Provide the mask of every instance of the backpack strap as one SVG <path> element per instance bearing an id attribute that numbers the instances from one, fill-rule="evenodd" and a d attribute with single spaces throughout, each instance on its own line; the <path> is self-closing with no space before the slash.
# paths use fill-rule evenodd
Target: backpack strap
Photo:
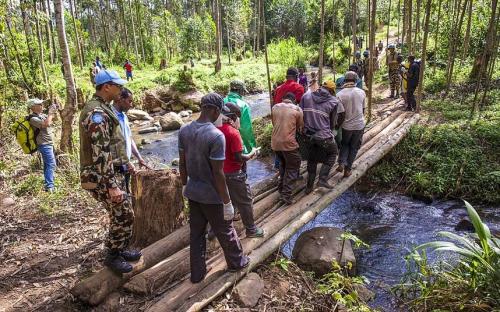
<path id="1" fill-rule="evenodd" d="M 35 141 L 37 137 L 40 132 L 40 129 L 36 127 L 32 127 L 34 128 L 34 135 Z M 30 122 L 29 121 L 33 118 L 38 116 L 35 114 L 31 114 L 25 117 L 26 121 Z"/>

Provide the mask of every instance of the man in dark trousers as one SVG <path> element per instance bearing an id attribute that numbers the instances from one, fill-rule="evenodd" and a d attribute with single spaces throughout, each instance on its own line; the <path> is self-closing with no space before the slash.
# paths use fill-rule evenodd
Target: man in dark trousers
<path id="1" fill-rule="evenodd" d="M 407 57 L 410 64 L 409 69 L 407 75 L 407 95 L 406 93 L 407 101 L 407 106 L 406 110 L 411 111 L 416 111 L 416 100 L 414 94 L 419 82 L 419 74 L 420 69 L 419 65 L 415 60 L 415 56 L 411 55 Z"/>
<path id="2" fill-rule="evenodd" d="M 306 188 L 306 193 L 312 192 L 317 169 L 317 164 L 322 163 L 319 175 L 318 187 L 333 188 L 328 182 L 329 174 L 332 167 L 335 163 L 338 152 L 337 144 L 334 139 L 335 136 L 333 132 L 337 124 L 342 124 L 344 109 L 341 102 L 334 96 L 335 92 L 335 83 L 330 80 L 325 82 L 321 88 L 314 92 L 309 92 L 305 94 L 301 101 L 300 106 L 304 115 L 304 135 L 307 146 L 307 166 L 308 176 Z"/>
<path id="3" fill-rule="evenodd" d="M 198 119 L 182 127 L 179 133 L 179 165 L 182 182 L 185 186 L 184 195 L 189 201 L 190 237 L 190 254 L 191 282 L 198 283 L 203 280 L 207 272 L 205 260 L 206 246 L 205 234 L 207 223 L 209 223 L 223 250 L 229 271 L 237 271 L 249 265 L 249 258 L 244 255 L 241 244 L 232 223 L 234 216 L 234 209 L 232 205 L 227 187 L 223 168 L 225 157 L 225 135 L 212 124 L 219 118 L 224 105 L 222 97 L 214 92 L 204 96 L 201 100 L 201 113 Z"/>

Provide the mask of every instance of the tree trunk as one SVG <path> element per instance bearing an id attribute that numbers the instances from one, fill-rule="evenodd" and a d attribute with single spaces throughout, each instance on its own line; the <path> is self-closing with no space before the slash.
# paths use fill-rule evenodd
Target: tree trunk
<path id="1" fill-rule="evenodd" d="M 225 8 L 225 13 L 224 11 L 226 18 L 226 30 L 227 42 L 227 46 L 228 60 L 229 66 L 231 63 L 231 54 L 232 52 L 230 40 L 229 23 L 229 19 L 227 11 L 227 8 Z"/>
<path id="2" fill-rule="evenodd" d="M 44 47 L 42 41 L 42 37 L 41 28 L 38 17 L 37 2 L 38 1 L 34 0 L 33 3 L 34 12 L 35 18 L 35 24 L 36 28 L 38 45 L 39 49 L 39 60 L 42 73 L 43 80 L 45 85 L 49 84 L 48 83 L 48 79 L 47 72 L 45 67 L 44 52 Z"/>
<path id="3" fill-rule="evenodd" d="M 130 46 L 129 41 L 128 30 L 127 21 L 125 15 L 125 7 L 123 1 L 124 0 L 118 0 L 117 2 L 120 14 L 122 25 L 126 48 L 127 53 L 126 54 L 128 60 L 130 57 Z"/>
<path id="4" fill-rule="evenodd" d="M 101 33 L 103 34 L 106 52 L 109 59 L 111 56 L 111 49 L 110 44 L 108 38 L 108 29 L 106 25 L 106 17 L 103 12 L 108 12 L 103 5 L 102 0 L 99 0 L 99 10 L 101 25 L 101 29 L 102 27 Z"/>
<path id="5" fill-rule="evenodd" d="M 318 77 L 318 81 L 321 86 L 322 81 L 324 57 L 324 25 L 325 5 L 325 0 L 321 0 L 321 12 L 320 31 L 320 35 L 319 56 L 319 60 Z"/>
<path id="6" fill-rule="evenodd" d="M 74 8 L 74 2 L 73 0 L 69 0 L 69 5 L 72 22 L 75 34 L 76 52 L 77 60 L 81 69 L 83 69 L 83 57 L 81 48 L 80 44 L 80 40 L 78 32 L 78 29 L 75 17 Z"/>
<path id="7" fill-rule="evenodd" d="M 221 69 L 221 30 L 220 11 L 220 7 L 219 0 L 215 0 L 215 13 L 216 21 L 215 20 L 216 27 L 216 56 L 215 73 L 218 73 Z"/>
<path id="8" fill-rule="evenodd" d="M 386 43 L 386 48 L 389 44 L 390 27 L 391 15 L 391 0 L 389 0 L 389 8 L 388 13 L 387 26 Z"/>
<path id="9" fill-rule="evenodd" d="M 37 79 L 37 72 L 35 66 L 32 39 L 31 26 L 30 28 L 29 18 L 27 13 L 28 3 L 26 0 L 21 0 L 20 3 L 21 14 L 23 23 L 23 31 L 24 29 L 26 43 L 29 57 L 29 61 L 31 70 L 31 74 L 33 75 L 35 82 Z"/>
<path id="10" fill-rule="evenodd" d="M 352 23 L 351 27 L 352 33 L 352 42 L 353 46 L 352 55 L 353 62 L 355 62 L 355 58 L 356 46 L 357 24 L 357 0 L 352 0 L 352 9 L 351 7 L 352 13 Z"/>
<path id="11" fill-rule="evenodd" d="M 74 77 L 73 76 L 72 67 L 68 44 L 67 45 L 64 14 L 63 0 L 55 0 L 56 26 L 57 27 L 59 44 L 61 52 L 64 71 L 64 76 L 66 83 L 66 102 L 64 108 L 61 112 L 62 126 L 60 148 L 62 152 L 68 152 L 73 150 L 72 133 L 72 128 L 74 117 L 77 107 L 77 97 Z"/>
<path id="12" fill-rule="evenodd" d="M 416 11 L 415 29 L 414 40 L 414 45 L 416 50 L 420 49 L 419 48 L 419 44 L 420 28 L 420 14 L 421 4 L 421 0 L 416 0 L 416 6 L 417 4 Z"/>
<path id="13" fill-rule="evenodd" d="M 471 0 L 469 2 L 468 11 L 467 15 L 468 14 L 466 30 L 465 35 L 463 48 L 462 55 L 461 60 L 462 58 L 462 65 L 465 60 L 467 55 L 467 54 L 469 46 L 470 38 L 471 23 L 472 17 L 472 5 L 473 1 Z"/>
<path id="14" fill-rule="evenodd" d="M 376 47 L 375 46 L 375 34 L 376 26 L 375 22 L 376 18 L 376 0 L 371 0 L 370 28 L 369 29 L 370 34 L 369 39 L 370 54 L 369 63 L 369 69 L 368 74 L 369 78 L 368 89 L 367 117 L 367 122 L 370 122 L 371 118 L 372 107 L 373 87 L 374 65 L 374 60 L 372 56 L 374 56 Z"/>
<path id="15" fill-rule="evenodd" d="M 412 43 L 412 15 L 413 13 L 412 8 L 412 4 L 413 0 L 406 0 L 408 1 L 407 16 L 408 20 L 407 27 L 408 32 L 407 37 L 407 43 L 409 55 L 410 54 L 414 55 L 414 47 Z"/>
<path id="16" fill-rule="evenodd" d="M 460 5 L 462 1 L 458 0 L 457 9 L 457 18 L 456 23 L 452 24 L 454 25 L 450 39 L 448 60 L 447 75 L 446 87 L 445 91 L 446 93 L 449 91 L 453 78 L 454 65 L 456 56 L 457 48 L 457 43 L 460 39 L 460 34 L 467 5 L 467 0 L 465 0 L 462 10 L 460 14 Z M 473 0 L 468 0 L 471 1 Z"/>
<path id="17" fill-rule="evenodd" d="M 54 64 L 54 56 L 52 52 L 53 48 L 54 50 L 52 38 L 51 27 L 52 19 L 47 10 L 47 4 L 45 0 L 41 0 L 42 10 L 47 19 L 47 20 L 44 24 L 46 36 L 46 41 L 47 49 L 49 56 L 50 60 L 50 64 Z"/>
<path id="18" fill-rule="evenodd" d="M 407 4 L 408 0 L 403 0 L 403 8 L 402 12 L 403 18 L 402 30 L 401 39 L 401 46 L 402 46 L 401 50 L 403 51 L 404 44 L 405 42 L 405 38 L 407 31 Z"/>
<path id="19" fill-rule="evenodd" d="M 183 212 L 184 207 L 182 193 L 182 185 L 179 174 L 169 170 L 149 170 L 145 171 L 140 171 L 133 176 L 132 188 L 134 213 L 135 217 L 133 227 L 133 236 L 131 239 L 131 245 L 142 248 L 155 242 L 171 233 L 176 229 L 180 227 L 185 219 Z"/>
<path id="20" fill-rule="evenodd" d="M 332 70 L 334 78 L 334 81 L 336 81 L 336 72 L 337 68 L 336 67 L 335 48 L 335 29 L 336 15 L 335 0 L 332 0 L 332 6 L 333 10 L 332 19 Z"/>
<path id="21" fill-rule="evenodd" d="M 136 32 L 135 27 L 134 12 L 132 7 L 131 0 L 128 0 L 128 4 L 130 13 L 132 28 L 133 35 L 134 51 L 136 59 L 136 62 L 140 63 L 141 61 L 141 59 L 139 57 L 137 40 L 136 39 Z"/>
<path id="22" fill-rule="evenodd" d="M 31 88 L 28 84 L 28 80 L 27 80 L 23 65 L 20 58 L 20 54 L 17 48 L 17 45 L 15 41 L 14 36 L 12 32 L 11 22 L 10 18 L 10 14 L 7 14 L 6 19 L 6 26 L 9 33 L 10 39 L 11 39 L 12 47 L 14 50 L 14 55 L 18 64 L 22 77 L 22 78 L 27 90 L 31 92 Z"/>
<path id="23" fill-rule="evenodd" d="M 55 33 L 52 21 L 52 13 L 50 4 L 50 0 L 46 0 L 47 6 L 47 11 L 49 19 L 49 25 L 51 36 L 51 47 L 52 45 L 51 54 L 51 64 L 53 64 L 57 62 L 57 47 L 55 37 Z"/>
<path id="24" fill-rule="evenodd" d="M 140 8 L 140 5 L 137 1 L 136 4 L 136 13 L 139 25 L 139 34 L 141 50 L 142 58 L 144 60 L 146 60 L 146 58 L 144 46 L 143 29 L 142 24 L 142 20 L 139 8 Z"/>
<path id="25" fill-rule="evenodd" d="M 426 54 L 427 46 L 428 34 L 429 30 L 430 12 L 432 0 L 427 0 L 425 11 L 424 33 L 422 51 L 422 55 L 421 62 L 419 70 L 419 78 L 417 98 L 416 109 L 416 113 L 420 112 L 422 97 L 423 83 L 424 81 L 425 69 L 427 58 Z"/>
<path id="26" fill-rule="evenodd" d="M 399 43 L 400 41 L 400 27 L 401 11 L 401 0 L 398 0 L 397 12 L 398 16 L 397 25 L 397 37 Z"/>
<path id="27" fill-rule="evenodd" d="M 442 4 L 443 0 L 439 0 L 439 5 L 438 12 L 436 29 L 435 34 L 435 39 L 434 54 L 435 62 L 439 61 L 438 60 L 438 42 L 439 28 L 440 24 L 441 12 Z M 435 73 L 437 66 L 437 64 L 435 64 L 433 69 L 433 73 Z"/>
<path id="28" fill-rule="evenodd" d="M 265 1 L 263 0 L 257 0 L 260 1 L 261 14 L 261 18 L 262 26 L 261 24 L 264 47 L 264 49 L 266 68 L 268 87 L 268 92 L 270 101 L 271 111 L 272 109 L 273 101 L 271 89 L 271 81 L 270 74 L 268 57 L 267 44 L 267 34 L 265 14 Z"/>

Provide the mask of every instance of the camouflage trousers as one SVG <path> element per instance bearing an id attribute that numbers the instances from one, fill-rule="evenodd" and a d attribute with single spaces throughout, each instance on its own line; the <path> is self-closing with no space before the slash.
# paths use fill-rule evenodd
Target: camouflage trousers
<path id="1" fill-rule="evenodd" d="M 391 92 L 397 91 L 399 93 L 400 86 L 401 80 L 398 69 L 396 68 L 394 69 L 390 68 L 389 71 L 390 86 Z"/>
<path id="2" fill-rule="evenodd" d="M 105 243 L 106 247 L 110 249 L 111 252 L 123 251 L 129 244 L 132 234 L 132 230 L 134 219 L 134 213 L 131 201 L 128 194 L 124 194 L 123 202 L 117 203 L 113 203 L 110 198 L 107 188 L 98 188 L 90 191 L 93 197 L 103 203 L 109 215 L 110 222 L 109 229 L 109 233 Z M 125 177 L 121 174 L 116 174 L 116 178 L 119 182 L 121 186 L 120 188 L 123 192 L 126 190 L 125 185 Z"/>

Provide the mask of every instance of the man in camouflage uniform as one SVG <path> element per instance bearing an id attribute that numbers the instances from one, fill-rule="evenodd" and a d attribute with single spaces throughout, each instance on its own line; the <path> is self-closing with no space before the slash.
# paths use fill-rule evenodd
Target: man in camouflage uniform
<path id="1" fill-rule="evenodd" d="M 95 76 L 96 91 L 92 98 L 86 103 L 81 112 L 79 120 L 80 144 L 80 158 L 81 182 L 82 188 L 89 191 L 93 197 L 104 204 L 109 214 L 110 220 L 109 235 L 106 242 L 108 253 L 104 263 L 114 271 L 120 273 L 126 273 L 132 271 L 133 267 L 128 261 L 140 260 L 141 252 L 126 250 L 132 234 L 134 215 L 129 195 L 123 192 L 125 188 L 125 181 L 124 174 L 128 171 L 134 174 L 134 168 L 127 156 L 125 142 L 121 129 L 120 124 L 109 103 L 118 98 L 125 80 L 121 79 L 115 71 L 102 70 Z"/>
<path id="2" fill-rule="evenodd" d="M 386 59 L 386 64 L 388 68 L 389 74 L 390 85 L 391 93 L 390 98 L 399 98 L 400 75 L 399 74 L 399 63 L 397 62 L 397 58 L 398 54 L 395 50 L 395 44 L 389 44 Z"/>

